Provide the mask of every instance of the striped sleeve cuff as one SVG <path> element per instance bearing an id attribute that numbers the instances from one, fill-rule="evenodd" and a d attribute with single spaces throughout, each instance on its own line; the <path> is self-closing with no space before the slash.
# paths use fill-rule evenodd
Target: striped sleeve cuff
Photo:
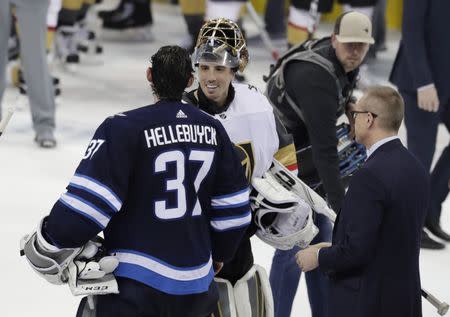
<path id="1" fill-rule="evenodd" d="M 248 212 L 240 216 L 226 217 L 222 217 L 212 218 L 210 222 L 212 228 L 216 231 L 225 231 L 232 230 L 244 227 L 249 225 L 251 221 L 251 213 L 249 210 Z"/>
<path id="2" fill-rule="evenodd" d="M 211 201 L 211 205 L 212 209 L 222 209 L 235 208 L 244 206 L 249 203 L 249 195 L 250 191 L 248 187 L 238 192 L 237 192 L 225 195 L 212 197 Z"/>
<path id="3" fill-rule="evenodd" d="M 112 213 L 116 212 L 120 210 L 122 206 L 122 201 L 118 197 L 109 187 L 94 179 L 90 177 L 80 174 L 75 174 L 72 178 L 69 185 L 70 186 L 77 188 L 90 194 L 98 198 L 108 205 Z"/>

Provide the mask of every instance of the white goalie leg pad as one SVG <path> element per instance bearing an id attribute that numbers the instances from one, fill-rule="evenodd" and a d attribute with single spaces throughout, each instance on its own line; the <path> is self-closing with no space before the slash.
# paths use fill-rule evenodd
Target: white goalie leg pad
<path id="1" fill-rule="evenodd" d="M 239 280 L 236 283 L 234 287 L 234 293 L 237 315 L 239 317 L 253 316 L 260 317 L 274 317 L 274 306 L 272 292 L 267 274 L 261 266 L 254 264 L 252 268 Z"/>
<path id="2" fill-rule="evenodd" d="M 271 167 L 268 172 L 272 174 L 284 187 L 292 191 L 309 204 L 313 210 L 317 213 L 322 214 L 327 217 L 333 222 L 335 221 L 336 217 L 336 213 L 330 208 L 325 200 L 312 189 L 279 162 L 275 158 Z"/>
<path id="3" fill-rule="evenodd" d="M 235 299 L 234 293 L 234 289 L 231 283 L 227 280 L 220 278 L 216 277 L 214 279 L 216 283 L 219 293 L 219 306 L 220 312 L 222 317 L 237 317 Z"/>
<path id="4" fill-rule="evenodd" d="M 219 292 L 219 302 L 220 312 L 222 317 L 274 317 L 274 308 L 272 292 L 267 274 L 261 266 L 254 264 L 250 270 L 239 280 L 236 283 L 234 287 L 228 280 L 217 278 L 214 279 L 217 285 Z"/>

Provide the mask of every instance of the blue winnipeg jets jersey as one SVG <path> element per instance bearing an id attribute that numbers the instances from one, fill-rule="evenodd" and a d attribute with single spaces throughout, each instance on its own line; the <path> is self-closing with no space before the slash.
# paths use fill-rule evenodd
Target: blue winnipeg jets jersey
<path id="1" fill-rule="evenodd" d="M 52 243 L 59 247 L 80 246 L 103 230 L 107 250 L 118 257 L 120 263 L 114 275 L 138 281 L 167 294 L 182 295 L 206 292 L 213 279 L 213 260 L 223 262 L 231 258 L 242 235 L 251 219 L 247 183 L 238 158 L 221 123 L 193 106 L 175 102 L 161 102 L 108 118 L 98 128 L 65 192 L 56 203 L 46 221 L 44 229 Z"/>

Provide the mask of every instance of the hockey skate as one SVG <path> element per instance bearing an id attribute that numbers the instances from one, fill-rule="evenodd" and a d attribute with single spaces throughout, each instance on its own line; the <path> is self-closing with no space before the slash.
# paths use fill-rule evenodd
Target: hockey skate
<path id="1" fill-rule="evenodd" d="M 149 7 L 149 3 L 146 1 L 142 2 L 144 3 L 127 1 L 123 3 L 122 10 L 111 16 L 103 20 L 103 27 L 102 36 L 107 39 L 114 40 L 119 40 L 152 41 L 153 37 L 151 31 L 152 19 Z"/>
<path id="2" fill-rule="evenodd" d="M 123 10 L 123 7 L 126 1 L 125 0 L 121 0 L 117 7 L 115 9 L 111 10 L 99 10 L 97 14 L 99 18 L 103 20 L 107 20 L 119 13 Z"/>
<path id="3" fill-rule="evenodd" d="M 20 42 L 17 36 L 18 35 L 12 35 L 8 40 L 8 61 L 15 60 L 19 58 L 20 52 Z"/>
<path id="4" fill-rule="evenodd" d="M 78 31 L 76 37 L 76 47 L 81 56 L 83 63 L 87 62 L 89 64 L 102 64 L 103 45 L 98 44 L 97 38 L 95 32 L 88 28 L 84 21 L 78 24 Z"/>
<path id="5" fill-rule="evenodd" d="M 78 26 L 60 26 L 57 30 L 55 38 L 55 55 L 56 59 L 60 61 L 64 68 L 70 71 L 76 71 L 77 66 L 80 62 L 80 59 L 77 48 L 77 38 Z"/>
<path id="6" fill-rule="evenodd" d="M 82 53 L 92 55 L 101 55 L 103 52 L 103 47 L 97 43 L 96 36 L 95 32 L 87 28 L 86 24 L 83 22 L 79 24 L 79 30 L 77 36 L 77 50 Z"/>

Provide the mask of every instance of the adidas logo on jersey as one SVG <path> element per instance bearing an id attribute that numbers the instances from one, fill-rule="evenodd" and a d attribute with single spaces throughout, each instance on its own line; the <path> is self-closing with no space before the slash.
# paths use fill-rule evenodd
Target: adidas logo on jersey
<path id="1" fill-rule="evenodd" d="M 187 118 L 187 115 L 181 110 L 179 110 L 176 115 L 176 118 Z"/>

